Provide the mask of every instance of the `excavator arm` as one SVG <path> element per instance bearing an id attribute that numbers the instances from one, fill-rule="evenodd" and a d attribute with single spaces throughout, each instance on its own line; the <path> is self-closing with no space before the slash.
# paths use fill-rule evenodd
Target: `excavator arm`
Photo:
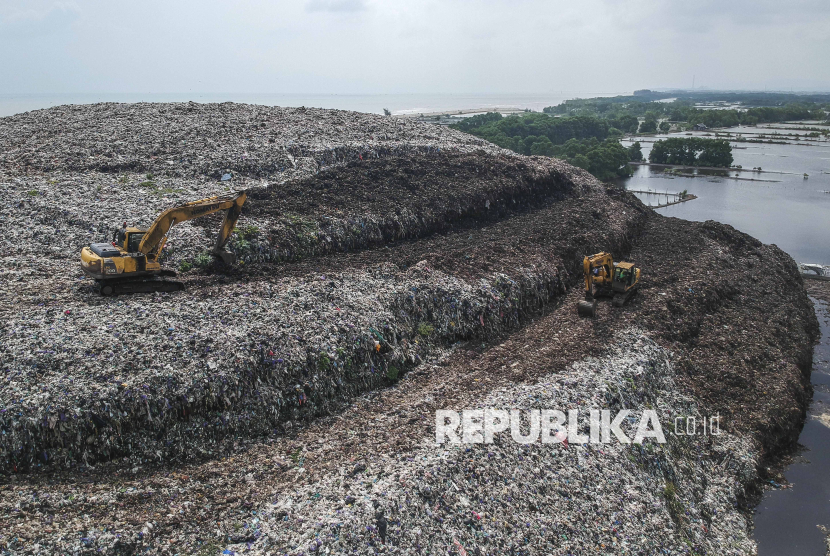
<path id="1" fill-rule="evenodd" d="M 247 190 L 238 193 L 207 198 L 171 208 L 161 213 L 147 231 L 136 228 L 124 228 L 118 245 L 107 243 L 94 243 L 81 249 L 81 269 L 99 284 L 101 294 L 107 296 L 126 293 L 176 292 L 184 289 L 184 283 L 158 279 L 164 276 L 175 276 L 175 272 L 161 268 L 159 256 L 164 246 L 171 228 L 178 223 L 225 210 L 225 215 L 213 253 L 227 264 L 234 263 L 234 255 L 223 250 L 237 222 L 247 198 Z"/>
<path id="2" fill-rule="evenodd" d="M 217 196 L 195 201 L 179 206 L 168 209 L 160 214 L 144 235 L 138 248 L 140 252 L 153 258 L 157 258 L 166 241 L 169 232 L 173 225 L 179 223 L 224 210 L 226 211 L 224 220 L 213 253 L 228 261 L 223 249 L 240 215 L 247 198 L 247 190 L 233 195 Z"/>
<path id="3" fill-rule="evenodd" d="M 592 295 L 595 287 L 600 287 L 612 284 L 611 283 L 614 265 L 612 255 L 606 252 L 602 252 L 594 255 L 585 257 L 583 263 L 585 287 L 586 295 Z"/>

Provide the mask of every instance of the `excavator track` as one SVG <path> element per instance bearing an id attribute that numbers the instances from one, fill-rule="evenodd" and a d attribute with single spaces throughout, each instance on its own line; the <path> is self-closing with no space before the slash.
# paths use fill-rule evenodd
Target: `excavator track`
<path id="1" fill-rule="evenodd" d="M 121 294 L 144 293 L 167 292 L 175 292 L 184 290 L 184 283 L 178 281 L 155 279 L 128 279 L 99 281 L 99 291 L 102 296 L 112 296 Z"/>
<path id="2" fill-rule="evenodd" d="M 627 292 L 623 293 L 618 293 L 613 296 L 612 301 L 612 305 L 615 307 L 622 307 L 637 291 L 633 289 Z"/>

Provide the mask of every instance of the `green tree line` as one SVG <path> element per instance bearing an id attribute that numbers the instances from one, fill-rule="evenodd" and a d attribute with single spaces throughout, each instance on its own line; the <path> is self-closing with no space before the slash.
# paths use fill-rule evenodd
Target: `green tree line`
<path id="1" fill-rule="evenodd" d="M 610 128 L 609 122 L 595 117 L 581 116 L 569 118 L 554 118 L 542 113 L 529 113 L 518 116 L 503 117 L 500 113 L 489 113 L 468 118 L 451 127 L 482 137 L 492 142 L 520 153 L 530 155 L 532 144 L 545 138 L 552 144 L 561 144 L 570 139 L 583 139 L 594 138 L 602 140 L 608 137 Z"/>
<path id="2" fill-rule="evenodd" d="M 613 122 L 599 118 L 587 116 L 556 118 L 543 113 L 529 113 L 518 116 L 503 117 L 500 113 L 489 113 L 470 117 L 451 127 L 477 136 L 518 153 L 528 155 L 554 156 L 587 170 L 599 179 L 604 180 L 630 176 L 633 170 L 626 164 L 639 154 L 641 160 L 642 156 L 638 143 L 636 149 L 623 147 L 616 138 L 622 135 L 621 129 L 613 127 Z"/>
<path id="3" fill-rule="evenodd" d="M 697 103 L 703 103 L 724 102 L 732 104 L 740 104 L 749 107 L 772 106 L 783 106 L 789 104 L 815 104 L 830 107 L 830 93 L 787 93 L 740 91 L 735 92 L 719 91 L 661 91 L 640 90 L 631 95 L 620 95 L 612 97 L 600 97 L 569 100 L 562 104 L 574 105 L 583 103 L 624 104 L 635 102 L 642 103 L 663 100 L 664 103 L 673 99 L 690 104 Z"/>
<path id="4" fill-rule="evenodd" d="M 731 167 L 733 160 L 731 144 L 726 140 L 711 139 L 695 137 L 674 137 L 663 140 L 656 141 L 649 155 L 649 160 L 651 163 L 695 166 Z"/>
<path id="5" fill-rule="evenodd" d="M 536 153 L 563 159 L 573 165 L 586 170 L 602 181 L 607 181 L 632 175 L 633 169 L 628 165 L 629 161 L 642 161 L 642 153 L 638 142 L 628 148 L 622 146 L 617 139 L 608 139 L 601 141 L 595 138 L 583 139 L 571 139 L 560 145 L 554 145 L 546 152 L 540 151 Z"/>
<path id="6" fill-rule="evenodd" d="M 657 121 L 663 119 L 675 122 L 684 122 L 691 126 L 701 123 L 709 127 L 727 127 L 800 120 L 827 120 L 826 109 L 830 109 L 830 103 L 823 105 L 816 103 L 792 103 L 781 106 L 765 106 L 751 107 L 744 110 L 733 109 L 711 110 L 696 108 L 691 101 L 679 100 L 669 103 L 632 100 L 628 102 L 615 102 L 611 99 L 599 98 L 569 100 L 559 105 L 545 108 L 542 112 L 553 115 L 594 117 L 607 120 L 611 126 L 626 132 L 633 133 L 639 131 L 634 123 L 637 118 L 644 118 L 645 129 L 639 128 L 640 132 L 656 132 Z"/>

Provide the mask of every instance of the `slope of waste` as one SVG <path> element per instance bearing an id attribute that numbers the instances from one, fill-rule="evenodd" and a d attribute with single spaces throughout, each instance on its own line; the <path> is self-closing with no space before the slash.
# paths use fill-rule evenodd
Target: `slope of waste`
<path id="1" fill-rule="evenodd" d="M 64 246 L 75 252 L 92 239 L 110 238 L 113 228 L 124 222 L 146 228 L 160 211 L 175 204 L 231 191 L 309 177 L 328 167 L 394 156 L 460 151 L 510 154 L 486 141 L 444 127 L 415 122 L 407 118 L 395 118 L 338 110 L 270 107 L 244 104 L 150 103 L 127 104 L 105 103 L 89 105 L 67 105 L 5 117 L 0 123 L 0 187 L 15 186 L 22 195 L 6 195 L 7 210 L 15 209 L 25 226 L 41 226 L 43 236 L 59 234 L 67 237 L 41 239 L 53 256 L 62 254 Z M 194 263 L 205 240 L 202 229 L 185 222 L 172 232 L 169 254 L 174 265 Z M 0 243 L 4 256 L 35 254 L 42 245 L 14 241 L 14 250 Z"/>
<path id="2" fill-rule="evenodd" d="M 746 554 L 752 551 L 745 517 L 736 509 L 742 486 L 755 476 L 751 442 L 726 433 L 707 438 L 696 436 L 670 436 L 667 444 L 567 444 L 563 442 L 518 444 L 509 430 L 495 435 L 493 444 L 453 445 L 425 441 L 404 459 L 386 453 L 355 469 L 346 466 L 263 505 L 255 525 L 256 553 L 372 552 L 366 548 L 386 545 L 407 554 L 444 553 L 447 547 L 483 554 L 651 554 L 655 553 Z M 540 380 L 498 389 L 479 401 L 479 407 L 526 411 L 542 408 L 559 408 L 563 411 L 608 408 L 615 413 L 624 407 L 636 414 L 648 408 L 657 411 L 662 421 L 670 423 L 677 414 L 705 419 L 691 399 L 680 394 L 669 354 L 637 330 L 624 330 L 612 336 L 606 356 L 581 360 L 560 373 L 543 376 Z M 637 421 L 623 424 L 623 432 L 633 439 Z M 228 547 L 244 553 L 245 542 Z M 587 418 L 580 429 L 588 433 Z M 530 434 L 527 424 L 521 435 Z"/>
<path id="3" fill-rule="evenodd" d="M 679 379 L 698 401 L 719 414 L 735 429 L 751 434 L 761 441 L 765 453 L 776 453 L 795 445 L 812 393 L 810 382 L 813 352 L 812 347 L 820 336 L 819 325 L 796 264 L 789 256 L 774 245 L 767 245 L 726 225 L 711 221 L 697 224 L 674 219 L 660 219 L 648 227 L 631 253 L 632 258 L 649 270 L 644 278 L 642 291 L 650 296 L 640 296 L 638 322 L 652 330 L 661 343 L 682 356 L 676 365 Z"/>
<path id="4" fill-rule="evenodd" d="M 18 154 L 0 164 L 1 217 L 9 234 L 0 237 L 0 335 L 0 462 L 0 547 L 14 553 L 399 553 L 539 554 L 754 553 L 746 510 L 766 458 L 796 441 L 809 397 L 810 354 L 819 329 L 796 265 L 786 254 L 722 224 L 688 222 L 655 215 L 630 195 L 558 160 L 515 156 L 430 128 L 409 136 L 395 153 L 270 174 L 224 168 L 152 161 L 127 172 L 74 159 L 58 163 L 68 147 L 42 139 L 30 155 L 20 155 L 24 136 L 47 137 L 32 127 L 41 120 L 57 131 L 65 118 L 71 145 L 126 144 L 140 161 L 149 150 L 119 122 L 120 113 L 150 123 L 177 105 L 105 105 L 56 109 L 0 120 L 0 138 L 16 137 Z M 101 299 L 79 271 L 76 254 L 83 244 L 104 237 L 124 219 L 145 224 L 166 206 L 230 189 L 251 188 L 251 198 L 231 243 L 242 264 L 227 269 L 199 262 L 219 224 L 202 219 L 178 226 L 167 264 L 181 269 L 186 292 Z M 489 407 L 656 409 L 668 430 L 673 415 L 719 416 L 723 435 L 697 438 L 669 437 L 668 444 L 522 446 L 505 437 L 495 444 L 459 448 L 435 443 L 435 410 Z M 582 256 L 605 249 L 644 268 L 640 292 L 622 309 L 602 301 L 596 319 L 578 319 Z M 195 105 L 194 124 L 180 113 L 171 128 L 242 118 L 259 107 Z M 316 137 L 301 132 L 345 113 L 326 113 L 280 137 L 285 143 L 367 135 L 359 129 L 326 130 Z M 202 151 L 206 160 L 241 158 L 248 143 L 227 131 L 224 144 Z M 160 145 L 170 160 L 192 148 L 181 142 Z M 95 137 L 76 127 L 85 117 L 94 120 Z"/>
<path id="5" fill-rule="evenodd" d="M 572 307 L 582 294 L 573 289 L 551 310 L 493 345 L 466 342 L 448 354 L 437 353 L 391 387 L 358 398 L 345 410 L 260 442 L 243 441 L 226 456 L 194 464 L 151 465 L 114 462 L 81 469 L 13 476 L 2 488 L 0 524 L 8 532 L 7 547 L 19 553 L 92 551 L 213 553 L 280 552 L 294 555 L 350 549 L 359 553 L 423 553 L 426 546 L 458 551 L 455 541 L 469 553 L 501 554 L 512 545 L 516 553 L 572 554 L 590 548 L 608 554 L 655 552 L 753 554 L 745 502 L 765 453 L 764 440 L 745 420 L 740 425 L 721 418 L 722 435 L 690 439 L 671 436 L 665 414 L 711 416 L 716 411 L 692 398 L 677 367 L 700 361 L 701 353 L 678 341 L 669 352 L 650 339 L 666 330 L 665 320 L 646 318 L 652 297 L 671 299 L 689 288 L 654 276 L 630 307 L 619 310 L 602 303 L 597 320 L 580 319 Z M 478 408 L 490 404 L 521 407 L 658 407 L 670 442 L 664 447 L 579 446 L 527 447 L 508 441 L 469 452 L 435 445 L 434 410 Z M 660 251 L 664 235 L 675 235 L 703 244 L 692 264 L 703 277 L 716 270 L 722 253 L 747 236 L 733 232 L 706 246 L 707 225 L 657 217 L 650 218 L 635 249 L 638 257 L 656 254 L 669 266 L 686 258 L 676 251 Z M 809 304 L 797 302 L 793 310 L 802 317 L 784 341 L 760 324 L 757 337 L 737 336 L 733 350 L 767 343 L 784 362 L 797 362 L 810 347 Z M 747 387 L 746 395 L 759 395 L 774 382 L 798 392 L 801 378 L 776 374 L 776 365 L 760 365 L 761 381 Z M 708 308 L 701 304 L 693 317 L 716 320 L 730 306 L 728 301 Z M 709 381 L 735 368 L 728 360 L 723 368 L 701 367 L 699 381 Z M 755 255 L 776 262 L 781 251 L 767 247 Z M 772 291 L 765 304 L 783 307 L 785 300 Z M 787 285 L 784 267 L 770 279 Z M 624 331 L 632 322 L 648 325 L 639 331 Z M 745 295 L 756 294 L 756 282 L 747 285 Z M 777 402 L 785 408 L 793 399 Z"/>
<path id="6" fill-rule="evenodd" d="M 469 222 L 477 226 L 583 192 L 561 169 L 540 158 L 523 159 L 512 156 L 495 156 L 479 151 L 473 154 L 452 153 L 390 158 L 353 162 L 320 173 L 310 178 L 285 182 L 278 187 L 253 191 L 246 212 L 247 222 L 263 233 L 231 246 L 245 262 L 278 262 L 338 251 L 350 251 L 433 234 Z"/>

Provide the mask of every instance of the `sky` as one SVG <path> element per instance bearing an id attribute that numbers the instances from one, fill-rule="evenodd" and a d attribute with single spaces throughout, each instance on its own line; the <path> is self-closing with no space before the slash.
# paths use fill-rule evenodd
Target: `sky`
<path id="1" fill-rule="evenodd" d="M 442 93 L 542 93 L 566 91 L 618 92 L 644 88 L 689 88 L 693 85 L 713 89 L 830 90 L 830 3 L 826 0 L 447 0 L 301 0 L 290 2 L 279 0 L 144 0 L 138 3 L 113 0 L 0 0 L 0 94 L 217 92 L 361 94 Z"/>

